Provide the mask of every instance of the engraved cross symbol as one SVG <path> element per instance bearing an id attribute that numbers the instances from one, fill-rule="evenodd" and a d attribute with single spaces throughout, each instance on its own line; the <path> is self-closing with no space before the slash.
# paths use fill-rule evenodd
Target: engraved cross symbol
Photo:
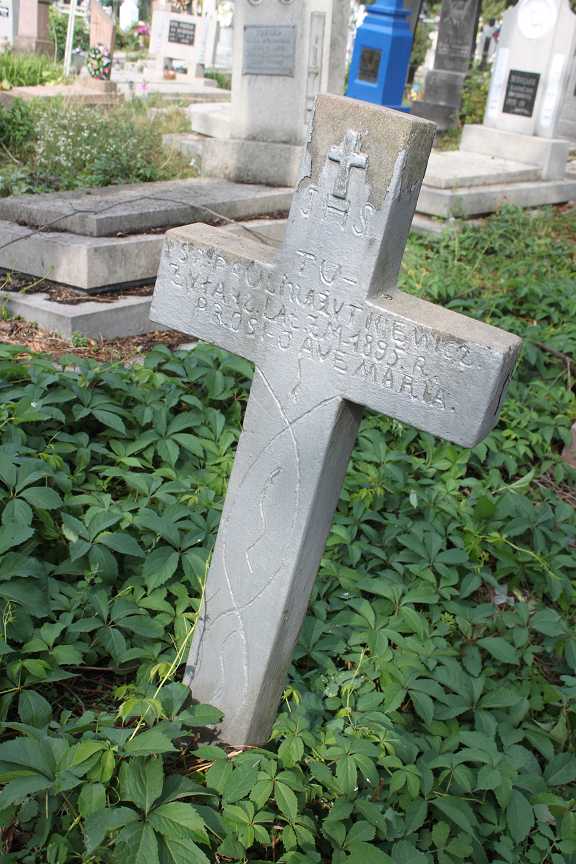
<path id="1" fill-rule="evenodd" d="M 330 160 L 340 163 L 337 173 L 332 193 L 334 197 L 346 199 L 348 192 L 348 187 L 351 169 L 352 167 L 366 169 L 367 165 L 367 155 L 356 152 L 360 138 L 360 134 L 350 130 L 346 132 L 340 148 L 332 146 L 328 152 L 328 156 Z"/>
<path id="2" fill-rule="evenodd" d="M 212 703 L 225 713 L 214 734 L 233 745 L 264 744 L 268 739 L 365 406 L 470 448 L 492 430 L 521 344 L 518 337 L 405 294 L 395 285 L 434 134 L 434 123 L 377 106 L 321 93 L 313 111 L 282 250 L 276 250 L 199 223 L 166 233 L 151 311 L 152 320 L 200 338 L 254 362 L 254 377 L 222 514 L 202 607 L 192 643 L 185 678 L 195 700 Z M 332 193 L 335 156 L 348 181 L 348 220 L 338 232 L 323 217 L 326 197 Z"/>

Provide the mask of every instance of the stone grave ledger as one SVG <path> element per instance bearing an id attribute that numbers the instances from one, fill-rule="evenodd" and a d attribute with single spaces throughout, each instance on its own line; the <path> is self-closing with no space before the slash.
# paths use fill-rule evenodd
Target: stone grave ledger
<path id="1" fill-rule="evenodd" d="M 229 350 L 255 362 L 255 373 L 206 587 L 206 598 L 192 643 L 185 679 L 195 700 L 212 703 L 225 714 L 214 734 L 230 744 L 264 744 L 268 739 L 365 406 L 470 448 L 491 432 L 522 344 L 518 337 L 402 293 L 395 285 L 435 130 L 433 123 L 372 104 L 320 93 L 311 118 L 284 241 L 281 251 L 204 226 L 189 226 L 167 232 L 151 310 L 151 319 Z"/>

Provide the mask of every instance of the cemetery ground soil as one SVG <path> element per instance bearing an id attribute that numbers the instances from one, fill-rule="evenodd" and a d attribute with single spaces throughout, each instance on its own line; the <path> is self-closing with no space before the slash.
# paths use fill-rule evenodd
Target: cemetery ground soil
<path id="1" fill-rule="evenodd" d="M 366 411 L 269 745 L 261 749 L 197 748 L 198 734 L 220 716 L 214 707 L 191 705 L 180 678 L 220 515 L 252 373 L 249 363 L 209 346 L 174 352 L 160 340 L 139 363 L 89 350 L 47 353 L 26 349 L 27 331 L 0 347 L 0 596 L 3 610 L 0 644 L 0 839 L 4 862 L 180 864 L 253 860 L 299 864 L 453 864 L 461 862 L 568 864 L 576 860 L 576 765 L 575 510 L 568 502 L 576 475 L 559 457 L 576 416 L 573 368 L 555 353 L 576 357 L 575 216 L 557 209 L 527 214 L 507 207 L 480 227 L 432 237 L 411 236 L 400 280 L 403 289 L 522 335 L 525 345 L 496 428 L 474 450 L 465 450 Z"/>

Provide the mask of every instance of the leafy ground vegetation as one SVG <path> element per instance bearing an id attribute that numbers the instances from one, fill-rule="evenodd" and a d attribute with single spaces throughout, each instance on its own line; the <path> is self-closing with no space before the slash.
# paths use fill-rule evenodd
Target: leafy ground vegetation
<path id="1" fill-rule="evenodd" d="M 558 457 L 576 415 L 571 366 L 542 346 L 575 355 L 574 215 L 506 210 L 477 229 L 411 240 L 402 277 L 404 289 L 523 335 L 525 347 L 497 426 L 485 442 L 468 451 L 366 411 L 269 745 L 252 750 L 197 746 L 198 732 L 220 716 L 214 708 L 190 705 L 179 677 L 199 607 L 253 370 L 248 363 L 209 346 L 173 352 L 161 345 L 132 367 L 69 355 L 57 370 L 51 358 L 6 345 L 0 351 L 1 496 L 0 583 L 3 637 L 0 641 L 0 830 L 5 852 L 0 861 L 28 864 L 181 864 L 253 860 L 294 864 L 569 864 L 576 859 L 576 682 L 574 509 L 536 482 L 546 471 L 566 485 L 576 476 Z"/>
<path id="2" fill-rule="evenodd" d="M 197 174 L 197 168 L 190 166 L 190 160 L 176 150 L 162 148 L 163 133 L 186 131 L 190 127 L 183 112 L 168 110 L 151 118 L 147 114 L 145 100 L 137 98 L 109 107 L 71 103 L 61 98 L 25 101 L 15 99 L 7 110 L 0 107 L 0 195 L 21 194 L 180 178 Z"/>

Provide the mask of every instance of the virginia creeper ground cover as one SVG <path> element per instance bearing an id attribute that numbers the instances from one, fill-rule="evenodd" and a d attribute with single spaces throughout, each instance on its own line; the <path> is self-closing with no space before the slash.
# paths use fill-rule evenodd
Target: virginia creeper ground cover
<path id="1" fill-rule="evenodd" d="M 208 346 L 173 353 L 161 346 L 132 367 L 68 356 L 58 370 L 48 357 L 0 347 L 0 602 L 3 616 L 0 646 L 0 810 L 1 862 L 180 864 L 251 860 L 303 864 L 487 864 L 568 864 L 576 859 L 576 762 L 575 513 L 569 504 L 532 482 L 546 471 L 568 490 L 576 475 L 558 457 L 576 417 L 571 366 L 535 343 L 575 356 L 574 216 L 556 211 L 528 214 L 506 208 L 483 226 L 437 237 L 411 238 L 401 278 L 402 288 L 524 336 L 524 350 L 495 431 L 473 450 L 465 450 L 366 411 L 269 746 L 240 752 L 211 745 L 198 749 L 197 732 L 220 717 L 215 708 L 190 704 L 187 690 L 179 682 L 219 521 L 252 373 L 249 363 Z"/>

